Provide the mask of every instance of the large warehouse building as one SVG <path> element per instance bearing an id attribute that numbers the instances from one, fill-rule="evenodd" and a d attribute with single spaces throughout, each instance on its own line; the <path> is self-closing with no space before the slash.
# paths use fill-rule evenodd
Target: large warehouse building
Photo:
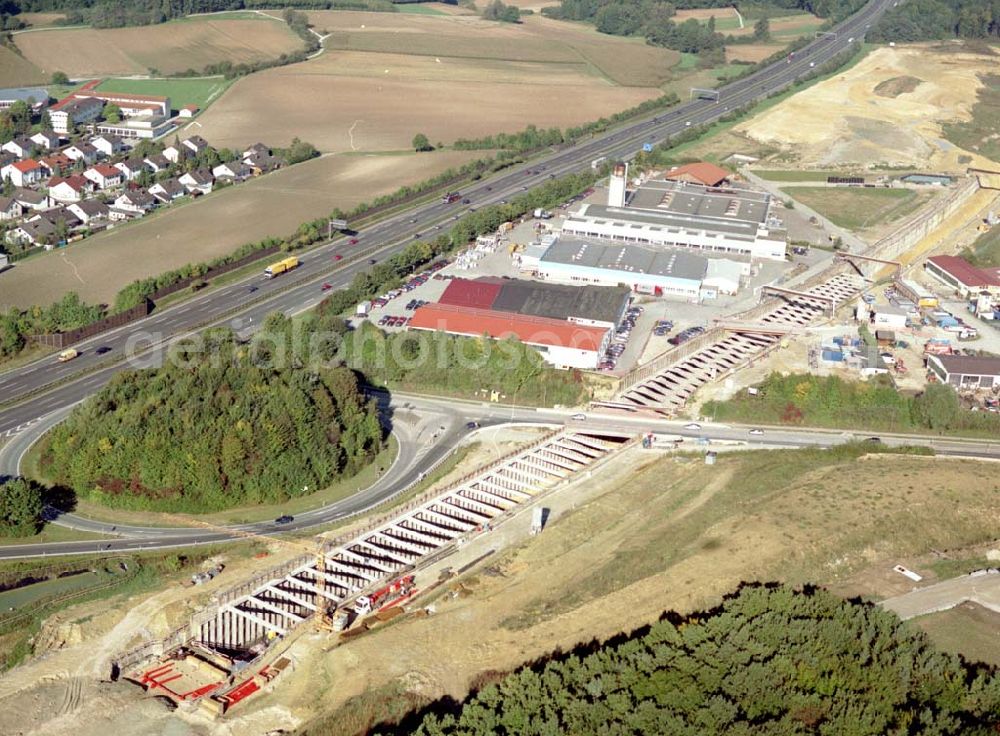
<path id="1" fill-rule="evenodd" d="M 603 240 L 550 235 L 527 247 L 521 256 L 521 268 L 549 281 L 563 284 L 621 286 L 638 293 L 692 301 L 715 297 L 719 294 L 737 294 L 742 279 L 750 273 L 750 259 L 707 258 L 689 250 L 654 248 L 616 243 Z"/>
<path id="2" fill-rule="evenodd" d="M 972 389 L 1000 387 L 1000 358 L 980 356 L 929 355 L 927 361 L 928 367 L 938 378 L 943 383 L 949 384 L 957 388 Z"/>
<path id="3" fill-rule="evenodd" d="M 608 345 L 614 330 L 623 319 L 629 303 L 629 290 L 621 287 L 598 287 L 584 288 L 511 279 L 485 277 L 476 279 L 453 279 L 435 304 L 422 305 L 414 313 L 409 324 L 410 329 L 436 331 L 465 336 L 487 336 L 497 339 L 513 336 L 538 350 L 547 362 L 561 368 L 595 369 Z"/>
<path id="4" fill-rule="evenodd" d="M 680 181 L 650 181 L 639 187 L 626 199 L 623 195 L 627 173 L 622 167 L 611 176 L 608 205 L 586 204 L 566 218 L 561 230 L 568 235 L 606 239 L 658 247 L 675 247 L 721 254 L 734 254 L 760 259 L 785 260 L 787 234 L 770 211 L 771 198 L 768 194 L 734 186 L 711 187 Z"/>

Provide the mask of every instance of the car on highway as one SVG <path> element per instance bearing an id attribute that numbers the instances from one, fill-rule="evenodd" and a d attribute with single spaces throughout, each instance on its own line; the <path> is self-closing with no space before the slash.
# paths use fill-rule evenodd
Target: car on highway
<path id="1" fill-rule="evenodd" d="M 274 523 L 276 524 L 283 525 L 288 524 L 294 521 L 294 517 L 286 514 L 276 518 Z"/>
<path id="2" fill-rule="evenodd" d="M 415 223 L 417 222 L 417 218 L 413 217 L 415 218 L 410 218 L 410 223 Z"/>
<path id="3" fill-rule="evenodd" d="M 334 262 L 335 261 L 339 261 L 343 259 L 343 255 L 339 254 L 335 254 L 333 257 Z"/>
<path id="4" fill-rule="evenodd" d="M 762 429 L 756 428 L 752 428 L 754 429 L 750 429 L 748 433 L 751 435 L 763 435 L 764 431 Z"/>
<path id="5" fill-rule="evenodd" d="M 253 293 L 257 291 L 258 287 L 254 285 L 252 285 L 248 287 L 248 291 L 249 293 Z"/>
<path id="6" fill-rule="evenodd" d="M 581 413 L 576 413 L 578 414 L 573 414 L 570 418 L 575 421 L 585 421 L 587 417 L 586 416 L 585 414 Z"/>
<path id="7" fill-rule="evenodd" d="M 687 121 L 686 123 L 685 121 L 685 127 L 688 127 L 692 125 L 691 121 Z"/>
<path id="8" fill-rule="evenodd" d="M 464 198 L 462 201 L 463 204 L 470 204 L 471 200 L 468 198 Z"/>
<path id="9" fill-rule="evenodd" d="M 321 285 L 321 290 L 325 292 L 330 290 L 333 288 L 331 283 L 325 282 Z"/>
<path id="10" fill-rule="evenodd" d="M 872 437 L 868 437 L 865 441 L 869 443 L 878 444 L 882 443 L 881 437 L 873 436 Z"/>
<path id="11" fill-rule="evenodd" d="M 475 421 L 470 421 L 465 424 L 467 430 L 474 430 L 479 428 L 479 423 Z"/>
<path id="12" fill-rule="evenodd" d="M 358 238 L 352 238 L 348 241 L 350 245 L 354 245 L 358 244 L 359 241 Z"/>
<path id="13" fill-rule="evenodd" d="M 701 425 L 697 423 L 691 423 L 684 425 L 683 429 L 692 430 L 699 430 L 701 429 Z"/>
<path id="14" fill-rule="evenodd" d="M 99 355 L 103 355 L 111 351 L 113 349 L 109 346 L 100 346 L 95 350 L 95 354 Z"/>
<path id="15" fill-rule="evenodd" d="M 373 265 L 377 263 L 376 259 L 374 258 L 370 258 L 368 261 L 369 264 Z"/>
<path id="16" fill-rule="evenodd" d="M 493 187 L 491 186 L 487 186 L 485 187 L 486 191 L 492 191 Z"/>

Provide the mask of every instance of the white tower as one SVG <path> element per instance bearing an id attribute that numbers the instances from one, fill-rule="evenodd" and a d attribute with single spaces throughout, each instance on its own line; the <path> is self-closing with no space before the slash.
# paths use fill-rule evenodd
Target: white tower
<path id="1" fill-rule="evenodd" d="M 610 178 L 609 186 L 608 203 L 608 207 L 624 207 L 625 205 L 628 165 L 627 163 L 616 163 Z"/>

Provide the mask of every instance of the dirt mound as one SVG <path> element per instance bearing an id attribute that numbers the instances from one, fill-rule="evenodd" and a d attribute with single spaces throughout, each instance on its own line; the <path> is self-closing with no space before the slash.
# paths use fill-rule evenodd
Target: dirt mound
<path id="1" fill-rule="evenodd" d="M 905 75 L 885 80 L 876 85 L 873 91 L 876 95 L 889 98 L 895 98 L 901 95 L 915 91 L 919 85 L 923 83 L 923 80 L 909 75 Z"/>

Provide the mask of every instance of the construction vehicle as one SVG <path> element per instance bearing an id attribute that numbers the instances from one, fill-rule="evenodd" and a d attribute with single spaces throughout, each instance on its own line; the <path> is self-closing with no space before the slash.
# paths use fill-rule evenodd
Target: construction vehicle
<path id="1" fill-rule="evenodd" d="M 289 256 L 267 267 L 264 272 L 265 277 L 269 279 L 292 270 L 300 265 L 299 259 L 294 256 Z"/>
<path id="2" fill-rule="evenodd" d="M 413 575 L 407 575 L 397 579 L 368 595 L 360 596 L 355 603 L 354 612 L 359 618 L 373 612 L 377 612 L 394 606 L 404 602 L 416 594 Z"/>

